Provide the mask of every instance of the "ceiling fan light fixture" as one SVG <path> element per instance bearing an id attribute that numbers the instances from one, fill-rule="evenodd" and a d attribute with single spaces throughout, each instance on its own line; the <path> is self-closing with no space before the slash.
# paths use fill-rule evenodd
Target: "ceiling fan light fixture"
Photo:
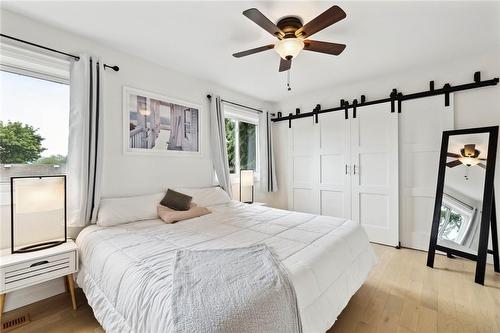
<path id="1" fill-rule="evenodd" d="M 467 166 L 472 166 L 476 165 L 480 163 L 480 161 L 478 158 L 470 157 L 460 157 L 458 160 L 463 164 Z"/>
<path id="2" fill-rule="evenodd" d="M 148 116 L 152 113 L 151 112 L 149 109 L 145 108 L 141 108 L 140 107 L 139 112 L 142 116 Z"/>
<path id="3" fill-rule="evenodd" d="M 296 57 L 305 46 L 303 40 L 300 38 L 285 38 L 280 40 L 276 43 L 274 48 L 281 58 L 286 59 L 284 60 L 289 60 Z"/>

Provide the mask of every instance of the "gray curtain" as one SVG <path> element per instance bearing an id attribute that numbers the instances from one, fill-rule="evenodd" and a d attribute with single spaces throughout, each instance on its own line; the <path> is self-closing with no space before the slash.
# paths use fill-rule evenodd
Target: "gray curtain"
<path id="1" fill-rule="evenodd" d="M 212 160 L 219 184 L 228 194 L 232 198 L 232 193 L 227 152 L 227 147 L 225 129 L 225 121 L 223 109 L 221 102 L 221 98 L 218 96 L 213 96 L 210 100 L 211 105 L 210 110 L 211 141 L 212 155 Z"/>
<path id="2" fill-rule="evenodd" d="M 70 78 L 70 103 L 68 157 L 67 163 L 68 215 L 68 225 L 78 227 L 83 226 L 96 221 L 101 191 L 102 165 L 103 127 L 102 115 L 103 109 L 103 64 L 95 57 L 80 54 L 80 59 L 71 63 Z"/>
<path id="3" fill-rule="evenodd" d="M 274 192 L 278 191 L 278 187 L 276 175 L 275 160 L 274 158 L 272 129 L 271 114 L 265 111 L 261 113 L 259 118 L 260 146 L 260 186 L 262 191 L 267 192 Z"/>

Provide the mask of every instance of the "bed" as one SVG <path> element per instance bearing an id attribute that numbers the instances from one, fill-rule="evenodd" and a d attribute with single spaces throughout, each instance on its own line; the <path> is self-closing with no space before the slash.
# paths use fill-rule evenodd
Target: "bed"
<path id="1" fill-rule="evenodd" d="M 107 332 L 170 332 L 172 326 L 170 309 L 172 278 L 172 260 L 177 249 L 221 249 L 248 246 L 261 243 L 267 244 L 285 267 L 295 289 L 304 332 L 324 332 L 331 327 L 352 296 L 363 284 L 377 260 L 363 228 L 353 221 L 332 217 L 320 216 L 240 203 L 228 200 L 224 202 L 206 202 L 211 214 L 173 224 L 166 224 L 158 219 L 149 219 L 103 227 L 98 225 L 87 226 L 79 235 L 76 242 L 79 248 L 81 263 L 76 282 L 82 288 L 97 319 Z"/>

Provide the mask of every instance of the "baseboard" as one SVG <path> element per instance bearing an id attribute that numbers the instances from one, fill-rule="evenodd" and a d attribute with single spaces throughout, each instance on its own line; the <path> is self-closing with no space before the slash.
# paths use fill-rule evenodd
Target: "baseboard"
<path id="1" fill-rule="evenodd" d="M 58 278 L 36 285 L 11 292 L 6 295 L 4 310 L 6 312 L 41 300 L 65 292 L 64 278 Z"/>

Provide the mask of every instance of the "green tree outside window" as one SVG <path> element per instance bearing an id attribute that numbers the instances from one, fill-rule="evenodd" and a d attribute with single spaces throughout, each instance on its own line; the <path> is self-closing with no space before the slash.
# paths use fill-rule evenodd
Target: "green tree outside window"
<path id="1" fill-rule="evenodd" d="M 235 127 L 235 121 L 231 119 L 227 118 L 225 120 L 225 127 L 227 146 L 227 152 L 228 156 L 229 168 L 230 173 L 235 173 L 236 171 L 236 166 L 235 161 L 236 163 L 235 154 L 236 154 L 235 150 L 236 146 Z"/>
<path id="2" fill-rule="evenodd" d="M 256 125 L 244 122 L 239 122 L 239 142 L 240 164 L 240 169 L 245 170 L 256 170 L 256 130 Z"/>
<path id="3" fill-rule="evenodd" d="M 5 164 L 20 164 L 36 162 L 41 157 L 41 153 L 46 150 L 42 145 L 43 137 L 37 133 L 38 130 L 29 125 L 18 122 L 6 122 L 0 121 L 0 163 Z"/>

